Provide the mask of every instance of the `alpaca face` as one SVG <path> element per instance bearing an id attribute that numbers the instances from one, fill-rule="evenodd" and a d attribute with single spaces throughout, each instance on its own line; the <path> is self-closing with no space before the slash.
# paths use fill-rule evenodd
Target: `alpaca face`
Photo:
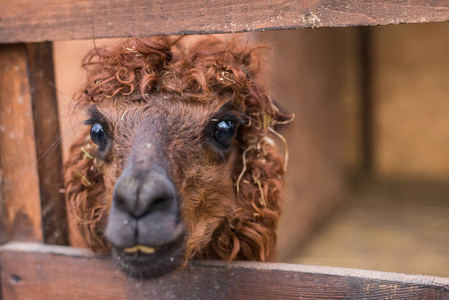
<path id="1" fill-rule="evenodd" d="M 219 99 L 212 105 L 190 104 L 178 99 L 171 99 L 169 95 L 152 99 L 143 105 L 126 106 L 113 110 L 94 106 L 89 110 L 90 118 L 85 122 L 91 126 L 91 139 L 98 147 L 97 156 L 101 158 L 106 190 L 106 194 L 112 195 L 112 200 L 105 235 L 119 264 L 127 274 L 150 277 L 161 275 L 183 265 L 189 256 L 205 247 L 219 225 L 229 218 L 236 206 L 233 166 L 236 158 L 234 138 L 242 121 L 240 112 L 229 103 L 220 103 Z"/>
<path id="2" fill-rule="evenodd" d="M 273 140 L 280 137 L 274 129 L 286 121 L 257 79 L 260 65 L 259 55 L 244 44 L 227 43 L 208 36 L 186 48 L 179 40 L 164 37 L 131 39 L 113 48 L 97 48 L 88 53 L 84 61 L 88 79 L 76 99 L 78 107 L 86 110 L 90 117 L 85 123 L 89 126 L 90 134 L 84 136 L 72 145 L 69 160 L 66 165 L 66 194 L 79 229 L 87 245 L 96 252 L 111 252 L 120 266 L 130 276 L 156 277 L 183 266 L 192 258 L 234 259 L 266 261 L 273 255 L 282 197 L 282 178 L 285 168 L 284 161 Z"/>

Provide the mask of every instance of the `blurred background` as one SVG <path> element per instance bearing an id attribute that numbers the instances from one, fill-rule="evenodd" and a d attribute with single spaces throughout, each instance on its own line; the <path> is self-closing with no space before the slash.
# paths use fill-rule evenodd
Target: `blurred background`
<path id="1" fill-rule="evenodd" d="M 283 262 L 344 267 L 442 276 L 449 277 L 449 150 L 449 23 L 402 25 L 357 28 L 330 28 L 267 32 L 244 34 L 244 38 L 267 44 L 272 50 L 267 73 L 273 97 L 287 111 L 295 113 L 295 121 L 282 131 L 289 144 L 290 161 L 286 182 L 286 201 L 279 231 L 278 260 Z M 93 40 L 54 43 L 55 66 L 63 142 L 64 157 L 85 116 L 74 115 L 70 101 L 75 90 L 81 85 L 84 75 L 80 67 L 82 56 L 95 45 Z M 80 237 L 73 234 L 72 245 L 82 246 Z M 112 40 L 95 40 L 96 45 L 107 44 Z"/>

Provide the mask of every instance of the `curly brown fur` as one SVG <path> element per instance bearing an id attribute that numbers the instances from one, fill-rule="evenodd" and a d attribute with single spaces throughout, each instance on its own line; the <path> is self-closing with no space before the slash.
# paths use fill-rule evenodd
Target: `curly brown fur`
<path id="1" fill-rule="evenodd" d="M 273 142 L 275 135 L 271 132 L 282 115 L 269 98 L 263 86 L 258 82 L 261 61 L 259 48 L 250 49 L 233 41 L 227 43 L 212 37 L 205 38 L 186 49 L 179 40 L 164 37 L 130 39 L 114 48 L 99 48 L 91 50 L 84 59 L 83 65 L 88 73 L 87 81 L 75 99 L 78 108 L 88 110 L 94 107 L 101 112 L 110 128 L 112 144 L 107 154 L 101 153 L 89 137 L 88 132 L 71 147 L 71 155 L 66 167 L 67 197 L 80 230 L 86 242 L 94 251 L 107 252 L 110 246 L 104 235 L 113 196 L 114 185 L 122 173 L 132 150 L 139 120 L 151 113 L 159 120 L 155 126 L 167 126 L 158 130 L 169 137 L 160 137 L 161 143 L 155 155 L 166 158 L 168 173 L 182 199 L 180 206 L 181 216 L 186 228 L 183 256 L 184 263 L 193 258 L 215 258 L 227 260 L 237 259 L 267 261 L 273 256 L 276 242 L 276 231 L 281 207 L 284 161 Z M 228 150 L 220 150 L 208 143 L 204 133 L 216 114 L 225 111 L 227 107 L 243 119 L 231 146 Z"/>

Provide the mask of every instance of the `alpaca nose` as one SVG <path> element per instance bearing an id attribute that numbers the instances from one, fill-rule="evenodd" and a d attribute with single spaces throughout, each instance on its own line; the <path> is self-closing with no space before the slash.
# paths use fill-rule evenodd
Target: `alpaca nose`
<path id="1" fill-rule="evenodd" d="M 176 210 L 175 204 L 176 194 L 174 186 L 163 170 L 145 171 L 134 170 L 129 167 L 122 175 L 117 182 L 115 186 L 113 198 L 114 202 L 116 208 L 128 214 L 135 219 L 139 219 L 151 214 L 158 213 L 170 213 Z"/>
<path id="2" fill-rule="evenodd" d="M 183 236 L 185 228 L 183 223 L 180 219 L 178 204 L 178 198 L 175 186 L 167 175 L 164 169 L 158 168 L 147 169 L 137 168 L 132 165 L 126 168 L 115 184 L 112 203 L 105 232 L 105 236 L 113 247 L 121 249 L 142 245 L 153 247 L 161 247 L 170 243 Z"/>

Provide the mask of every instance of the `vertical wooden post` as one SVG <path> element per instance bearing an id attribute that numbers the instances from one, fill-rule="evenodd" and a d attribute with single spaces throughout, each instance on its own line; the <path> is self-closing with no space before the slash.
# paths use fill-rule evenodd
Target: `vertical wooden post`
<path id="1" fill-rule="evenodd" d="M 361 71 L 360 69 L 361 79 L 361 128 L 362 132 L 361 141 L 362 165 L 362 172 L 367 176 L 371 176 L 373 171 L 374 149 L 373 116 L 372 82 L 371 49 L 372 45 L 371 40 L 371 28 L 368 27 L 359 29 L 360 47 Z"/>
<path id="2" fill-rule="evenodd" d="M 58 116 L 57 98 L 55 88 L 55 79 L 52 43 L 46 42 L 44 43 L 33 43 L 27 44 L 28 70 L 30 85 L 30 90 L 33 108 L 36 144 L 36 151 L 38 159 L 38 169 L 40 188 L 42 222 L 44 242 L 48 244 L 68 245 L 68 238 L 67 215 L 64 194 L 60 191 L 64 188 L 63 176 L 62 155 L 60 130 Z"/>
<path id="3" fill-rule="evenodd" d="M 8 240 L 21 241 L 34 241 L 43 242 L 43 237 L 41 223 L 39 188 L 39 181 L 36 163 L 37 159 L 30 89 L 30 85 L 28 77 L 27 56 L 25 43 L 15 45 L 1 45 L 0 50 L 0 147 L 4 180 L 4 194 L 7 219 L 7 234 Z"/>
<path id="4" fill-rule="evenodd" d="M 0 155 L 0 244 L 4 244 L 7 240 L 6 235 L 6 228 L 5 224 L 6 218 L 4 202 L 3 187 L 3 173 L 1 163 L 1 152 Z"/>
<path id="5" fill-rule="evenodd" d="M 51 47 L 50 43 L 27 45 L 23 44 L 7 45 L 0 45 L 0 149 L 4 183 L 4 204 L 5 210 L 7 239 L 11 241 L 24 241 L 47 242 L 63 244 L 67 241 L 65 211 L 65 205 L 62 197 L 58 193 L 62 183 L 60 148 L 55 148 L 55 158 L 48 158 L 44 156 L 41 164 L 38 160 L 59 136 L 59 128 L 56 105 L 56 96 L 54 92 L 54 79 Z M 64 230 L 63 234 L 53 233 L 57 226 Z M 61 224 L 54 226 L 53 220 Z M 43 167 L 38 170 L 38 163 Z"/>

